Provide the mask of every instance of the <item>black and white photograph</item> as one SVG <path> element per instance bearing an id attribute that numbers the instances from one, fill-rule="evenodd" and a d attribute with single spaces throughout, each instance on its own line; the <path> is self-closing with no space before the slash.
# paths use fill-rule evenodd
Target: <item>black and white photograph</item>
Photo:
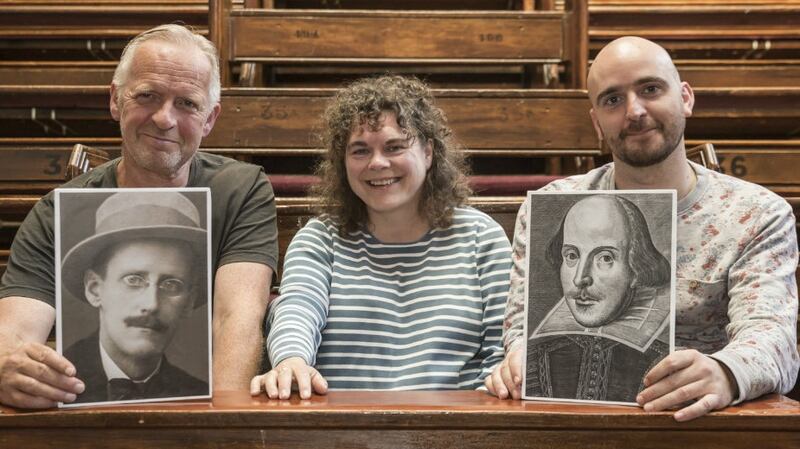
<path id="1" fill-rule="evenodd" d="M 57 351 L 75 364 L 78 376 L 85 384 L 85 391 L 71 404 L 61 403 L 61 407 L 211 398 L 211 365 L 210 190 L 206 188 L 179 189 L 56 189 L 55 195 Z"/>
<path id="2" fill-rule="evenodd" d="M 529 192 L 530 207 L 527 258 L 528 276 L 526 286 L 526 345 L 523 378 L 523 397 L 527 399 L 636 405 L 635 398 L 642 389 L 644 375 L 661 360 L 674 350 L 675 293 L 676 197 L 675 191 Z"/>

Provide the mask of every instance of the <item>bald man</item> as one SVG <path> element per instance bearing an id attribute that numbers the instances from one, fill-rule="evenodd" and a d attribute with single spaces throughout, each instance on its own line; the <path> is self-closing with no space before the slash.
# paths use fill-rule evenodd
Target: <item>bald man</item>
<path id="1" fill-rule="evenodd" d="M 599 52 L 588 75 L 590 114 L 598 135 L 612 152 L 613 162 L 583 175 L 563 179 L 544 187 L 549 191 L 612 189 L 675 189 L 678 197 L 676 347 L 680 349 L 657 364 L 643 379 L 644 388 L 635 399 L 647 412 L 678 408 L 673 417 L 680 422 L 693 419 L 716 409 L 773 392 L 786 393 L 794 386 L 800 364 L 796 346 L 797 292 L 795 273 L 797 266 L 797 241 L 794 216 L 788 203 L 765 188 L 708 170 L 686 160 L 683 132 L 694 105 L 693 90 L 680 76 L 667 52 L 655 43 L 636 37 L 623 37 L 612 42 Z M 529 204 L 525 202 L 518 213 L 512 254 L 513 264 L 505 325 L 506 358 L 486 381 L 487 389 L 499 397 L 520 397 L 526 268 L 527 222 Z"/>

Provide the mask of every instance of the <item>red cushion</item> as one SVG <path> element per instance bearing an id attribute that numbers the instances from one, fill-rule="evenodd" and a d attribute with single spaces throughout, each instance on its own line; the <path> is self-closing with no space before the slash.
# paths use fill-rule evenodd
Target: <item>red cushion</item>
<path id="1" fill-rule="evenodd" d="M 470 177 L 470 185 L 474 192 L 478 195 L 490 196 L 495 195 L 516 195 L 520 196 L 525 195 L 527 191 L 537 190 L 555 180 L 561 179 L 565 176 L 543 175 L 476 175 Z"/>

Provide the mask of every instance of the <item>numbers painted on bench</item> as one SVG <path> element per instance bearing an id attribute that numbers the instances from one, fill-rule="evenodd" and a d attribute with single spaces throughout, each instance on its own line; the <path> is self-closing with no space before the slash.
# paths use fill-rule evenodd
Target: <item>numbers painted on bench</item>
<path id="1" fill-rule="evenodd" d="M 730 159 L 730 163 L 725 163 L 728 159 L 727 157 L 718 155 L 717 158 L 722 172 L 728 174 L 741 178 L 747 176 L 748 172 L 745 162 L 744 156 L 735 156 Z"/>
<path id="2" fill-rule="evenodd" d="M 307 30 L 299 29 L 295 31 L 295 36 L 299 39 L 318 39 L 320 36 L 318 30 Z"/>
<path id="3" fill-rule="evenodd" d="M 519 122 L 519 120 L 523 122 L 533 120 L 535 114 L 533 110 L 525 108 L 514 107 L 510 109 L 505 107 L 500 107 L 499 112 L 498 119 L 502 122 L 515 121 Z"/>
<path id="4" fill-rule="evenodd" d="M 58 154 L 48 154 L 44 156 L 47 161 L 47 163 L 43 171 L 44 174 L 49 175 L 60 175 L 63 173 L 62 160 L 62 156 Z"/>
<path id="5" fill-rule="evenodd" d="M 287 110 L 283 107 L 279 106 L 273 108 L 273 103 L 266 103 L 261 112 L 261 118 L 267 120 L 273 119 L 282 120 L 288 118 L 289 114 Z"/>
<path id="6" fill-rule="evenodd" d="M 499 33 L 488 33 L 484 34 L 479 34 L 479 41 L 482 42 L 502 42 L 503 40 L 503 34 Z"/>

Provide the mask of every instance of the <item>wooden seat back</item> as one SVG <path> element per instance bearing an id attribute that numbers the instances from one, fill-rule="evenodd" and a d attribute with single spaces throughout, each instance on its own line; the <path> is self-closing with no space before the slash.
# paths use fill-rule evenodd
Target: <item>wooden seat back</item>
<path id="1" fill-rule="evenodd" d="M 732 4 L 720 1 L 677 5 L 669 2 L 626 2 L 619 1 L 593 3 L 590 7 L 590 45 L 593 53 L 612 40 L 625 35 L 635 35 L 657 41 L 679 58 L 716 57 L 740 58 L 763 57 L 779 58 L 783 56 L 795 57 L 800 49 L 800 36 L 796 33 L 800 23 L 800 3 L 779 1 L 751 3 L 739 2 Z"/>
<path id="2" fill-rule="evenodd" d="M 763 87 L 778 88 L 783 87 L 790 88 L 800 86 L 800 51 L 797 59 L 783 59 L 779 60 L 765 59 L 737 59 L 733 60 L 727 59 L 676 60 L 675 62 L 682 80 L 687 82 L 694 88 L 758 88 Z"/>
<path id="3" fill-rule="evenodd" d="M 546 90 L 433 90 L 437 103 L 444 111 L 455 136 L 471 156 L 508 154 L 520 157 L 577 155 L 588 156 L 599 154 L 596 135 L 587 112 L 588 106 L 585 92 L 576 90 Z M 222 111 L 212 133 L 203 142 L 203 148 L 223 150 L 233 148 L 257 150 L 262 154 L 320 154 L 319 144 L 314 131 L 319 125 L 319 119 L 327 102 L 336 90 L 330 89 L 249 89 L 233 88 L 223 90 Z"/>
<path id="4" fill-rule="evenodd" d="M 0 61 L 59 60 L 118 60 L 122 49 L 129 39 L 146 30 L 164 23 L 181 22 L 193 27 L 203 34 L 208 32 L 208 5 L 198 1 L 168 0 L 161 2 L 140 3 L 133 1 L 98 0 L 93 2 L 71 1 L 27 1 L 18 0 L 0 4 Z"/>
<path id="5" fill-rule="evenodd" d="M 800 139 L 770 140 L 721 140 L 712 140 L 720 167 L 722 172 L 766 187 L 784 196 L 793 197 L 800 197 L 800 179 L 797 168 L 800 164 Z M 689 140 L 686 145 L 700 144 L 695 140 Z"/>
<path id="6" fill-rule="evenodd" d="M 527 11 L 523 12 L 473 11 L 312 10 L 283 10 L 264 8 L 233 10 L 230 0 L 211 0 L 210 19 L 212 39 L 220 51 L 224 85 L 230 85 L 231 75 L 230 64 L 265 63 L 272 65 L 346 64 L 387 66 L 406 65 L 485 65 L 564 64 L 566 87 L 581 88 L 585 86 L 587 44 L 587 0 L 568 0 L 564 11 Z"/>

